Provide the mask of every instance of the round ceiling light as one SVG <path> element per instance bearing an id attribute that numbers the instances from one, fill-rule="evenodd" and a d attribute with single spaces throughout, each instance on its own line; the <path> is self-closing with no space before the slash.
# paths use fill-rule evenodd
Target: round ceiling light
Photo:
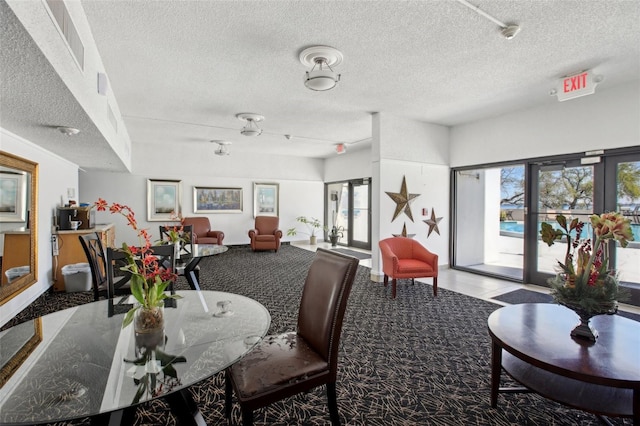
<path id="1" fill-rule="evenodd" d="M 507 26 L 503 27 L 502 28 L 500 32 L 505 39 L 510 40 L 514 38 L 520 31 L 520 27 L 518 25 L 514 24 L 507 24 Z"/>
<path id="2" fill-rule="evenodd" d="M 256 123 L 264 120 L 264 116 L 258 114 L 250 113 L 240 113 L 235 115 L 239 120 L 244 121 L 247 123 L 241 130 L 241 134 L 245 136 L 258 136 L 262 133 L 262 129 L 258 127 Z"/>
<path id="3" fill-rule="evenodd" d="M 220 140 L 212 140 L 209 142 L 215 143 L 219 145 L 215 152 L 216 155 L 223 156 L 230 155 L 230 153 L 227 147 L 232 144 L 231 143 L 230 141 Z"/>
<path id="4" fill-rule="evenodd" d="M 56 129 L 65 135 L 70 136 L 76 135 L 80 133 L 80 130 L 75 128 L 63 126 L 60 126 Z"/>
<path id="5" fill-rule="evenodd" d="M 299 58 L 300 62 L 311 69 L 305 73 L 304 80 L 305 86 L 311 90 L 318 91 L 324 91 L 332 89 L 340 80 L 341 75 L 336 73 L 332 67 L 336 67 L 342 63 L 343 57 L 342 53 L 333 47 L 325 46 L 314 46 L 305 49 L 299 53 Z"/>

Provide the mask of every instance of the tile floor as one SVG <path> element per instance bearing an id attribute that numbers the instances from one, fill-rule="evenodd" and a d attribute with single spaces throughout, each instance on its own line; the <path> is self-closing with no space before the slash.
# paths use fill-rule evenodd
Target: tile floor
<path id="1" fill-rule="evenodd" d="M 546 293 L 550 292 L 548 288 L 530 284 L 522 284 L 510 281 L 471 273 L 440 266 L 438 283 L 438 287 L 453 291 L 495 303 L 505 304 L 490 298 L 519 289 L 524 289 Z M 331 247 L 330 243 L 321 241 L 317 244 L 312 246 L 306 241 L 291 242 L 291 245 L 311 251 L 315 251 L 320 247 L 330 249 Z M 620 304 L 620 310 L 636 313 L 640 314 L 640 307 L 624 304 Z M 371 268 L 371 259 L 360 260 L 360 265 Z M 347 249 L 361 252 L 370 253 L 369 251 L 351 247 Z M 431 279 L 426 277 L 425 282 L 431 283 Z M 339 246 L 343 249 L 348 247 Z"/>

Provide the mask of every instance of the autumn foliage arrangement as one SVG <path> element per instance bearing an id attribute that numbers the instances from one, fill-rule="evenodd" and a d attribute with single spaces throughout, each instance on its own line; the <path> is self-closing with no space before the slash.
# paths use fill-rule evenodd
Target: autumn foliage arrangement
<path id="1" fill-rule="evenodd" d="M 558 261 L 558 274 L 549 281 L 552 297 L 560 304 L 592 314 L 611 313 L 617 309 L 617 302 L 625 297 L 619 285 L 617 272 L 609 266 L 609 241 L 616 241 L 624 248 L 634 239 L 629 219 L 616 212 L 610 212 L 599 215 L 590 215 L 590 221 L 595 239 L 582 237 L 585 223 L 576 218 L 570 221 L 562 214 L 557 215 L 556 219 L 559 229 L 548 223 L 542 223 L 540 233 L 542 240 L 550 246 L 556 241 L 566 239 L 567 246 L 564 263 Z"/>
<path id="2" fill-rule="evenodd" d="M 136 231 L 141 243 L 138 247 L 123 243 L 121 249 L 125 254 L 128 263 L 122 269 L 131 273 L 130 285 L 132 296 L 140 303 L 128 312 L 123 322 L 123 328 L 132 323 L 136 311 L 140 309 L 151 310 L 163 305 L 166 298 L 178 299 L 179 295 L 166 294 L 165 290 L 177 277 L 172 269 L 163 267 L 152 251 L 151 237 L 146 229 L 139 228 L 133 211 L 128 206 L 116 203 L 110 204 L 101 197 L 95 204 L 98 211 L 108 211 L 112 214 L 119 214 L 126 218 L 129 226 Z"/>

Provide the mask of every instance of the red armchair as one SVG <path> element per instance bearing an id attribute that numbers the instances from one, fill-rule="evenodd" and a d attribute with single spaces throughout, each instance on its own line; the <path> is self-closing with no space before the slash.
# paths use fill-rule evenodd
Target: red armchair
<path id="1" fill-rule="evenodd" d="M 430 252 L 418 242 L 410 238 L 402 237 L 394 237 L 379 241 L 379 245 L 382 261 L 385 288 L 388 284 L 388 278 L 392 277 L 392 297 L 396 298 L 396 280 L 400 278 L 411 278 L 414 284 L 414 278 L 433 277 L 433 294 L 437 297 L 438 256 Z"/>
<path id="2" fill-rule="evenodd" d="M 280 241 L 283 235 L 282 231 L 278 229 L 279 225 L 279 218 L 271 216 L 257 216 L 255 219 L 254 229 L 249 230 L 248 234 L 250 238 L 250 244 L 253 251 L 262 250 L 274 250 L 277 252 L 280 246 Z"/>
<path id="3" fill-rule="evenodd" d="M 193 229 L 193 239 L 195 244 L 214 244 L 223 245 L 224 233 L 221 231 L 215 231 L 211 230 L 210 220 L 206 217 L 187 217 L 183 219 L 183 225 L 192 225 Z"/>

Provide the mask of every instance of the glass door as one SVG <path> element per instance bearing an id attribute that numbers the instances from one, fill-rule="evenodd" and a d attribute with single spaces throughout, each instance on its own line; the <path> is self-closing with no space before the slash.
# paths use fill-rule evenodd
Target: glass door
<path id="1" fill-rule="evenodd" d="M 335 226 L 339 232 L 338 244 L 371 250 L 371 231 L 370 210 L 371 190 L 368 179 L 361 179 L 342 182 L 331 183 L 326 185 L 327 202 L 326 213 L 329 230 Z"/>
<path id="2" fill-rule="evenodd" d="M 564 261 L 565 255 L 567 249 L 566 242 L 560 241 L 550 247 L 539 238 L 539 233 L 542 221 L 557 227 L 556 216 L 561 213 L 569 220 L 576 218 L 588 224 L 590 215 L 594 213 L 594 203 L 600 204 L 601 200 L 596 200 L 594 191 L 595 179 L 595 165 L 582 165 L 579 160 L 573 160 L 554 163 L 532 165 L 532 206 L 528 216 L 529 224 L 528 242 L 532 255 L 529 259 L 529 269 L 531 282 L 541 285 L 547 285 L 546 280 L 556 274 L 558 261 Z M 590 228 L 586 225 L 582 237 L 588 237 Z"/>
<path id="3" fill-rule="evenodd" d="M 615 188 L 615 191 L 608 192 L 605 197 L 606 210 L 621 212 L 624 216 L 630 220 L 634 239 L 623 249 L 618 243 L 611 247 L 611 252 L 612 267 L 619 271 L 619 277 L 622 283 L 640 285 L 640 154 L 631 154 L 633 155 L 615 156 L 608 158 L 605 179 L 607 187 Z"/>

